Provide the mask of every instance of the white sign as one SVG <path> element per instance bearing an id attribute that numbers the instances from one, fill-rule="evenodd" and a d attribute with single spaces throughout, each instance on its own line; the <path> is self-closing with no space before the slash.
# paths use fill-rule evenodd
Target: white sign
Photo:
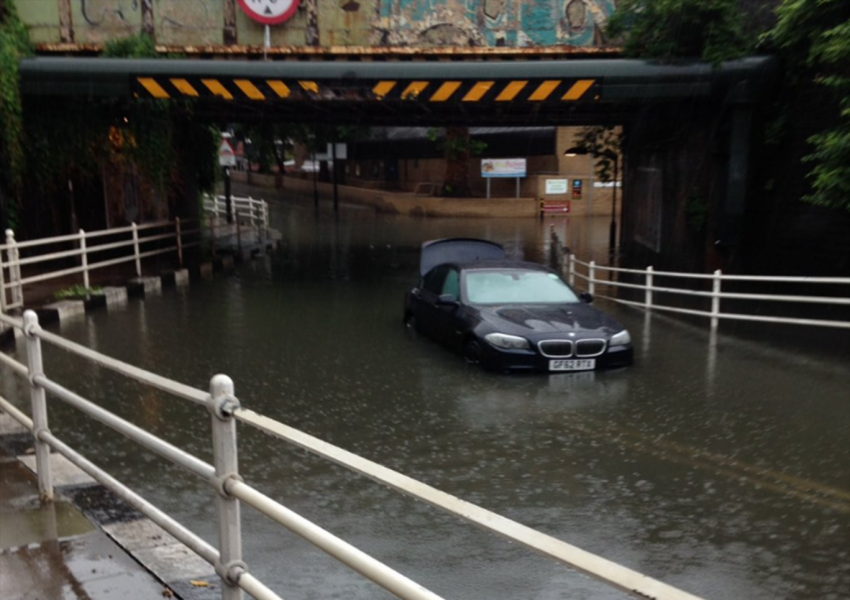
<path id="1" fill-rule="evenodd" d="M 339 160 L 347 160 L 347 143 L 336 143 L 336 158 Z M 330 142 L 327 145 L 327 154 L 332 161 L 333 153 L 333 146 Z"/>
<path id="2" fill-rule="evenodd" d="M 522 158 L 516 158 L 514 159 L 482 159 L 481 164 L 483 178 L 499 178 L 501 177 L 514 178 L 526 177 L 526 159 Z"/>
<path id="3" fill-rule="evenodd" d="M 241 7 L 246 14 L 252 19 L 266 25 L 273 25 L 281 23 L 289 19 L 294 15 L 298 8 L 300 0 L 238 0 Z"/>
<path id="4" fill-rule="evenodd" d="M 236 156 L 229 142 L 224 138 L 219 149 L 219 164 L 223 167 L 236 167 Z"/>
<path id="5" fill-rule="evenodd" d="M 567 194 L 568 190 L 568 179 L 546 179 L 546 194 Z"/>

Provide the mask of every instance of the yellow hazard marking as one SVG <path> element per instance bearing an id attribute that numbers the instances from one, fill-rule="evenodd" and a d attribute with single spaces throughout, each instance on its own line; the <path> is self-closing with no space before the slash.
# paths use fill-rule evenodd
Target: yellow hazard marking
<path id="1" fill-rule="evenodd" d="M 243 79 L 237 79 L 233 81 L 247 97 L 253 100 L 265 100 L 265 96 L 251 81 Z"/>
<path id="2" fill-rule="evenodd" d="M 548 81 L 544 81 L 533 93 L 529 98 L 529 101 L 543 101 L 547 99 L 556 88 L 560 85 L 561 81 L 559 80 L 550 80 Z"/>
<path id="3" fill-rule="evenodd" d="M 483 82 L 477 82 L 463 98 L 463 102 L 474 102 L 478 101 L 491 89 L 494 84 L 494 81 L 485 81 Z"/>
<path id="4" fill-rule="evenodd" d="M 273 91 L 281 98 L 288 98 L 290 94 L 290 90 L 288 86 L 283 82 L 279 80 L 267 80 L 266 82 Z"/>
<path id="5" fill-rule="evenodd" d="M 595 82 L 595 80 L 578 80 L 562 98 L 562 100 L 576 100 L 582 97 L 582 96 Z"/>
<path id="6" fill-rule="evenodd" d="M 496 101 L 511 101 L 525 88 L 528 82 L 526 81 L 513 81 L 507 85 L 501 93 L 497 96 Z"/>
<path id="7" fill-rule="evenodd" d="M 227 100 L 232 100 L 233 98 L 232 94 L 217 80 L 213 79 L 202 79 L 202 83 L 208 88 L 210 92 Z"/>
<path id="8" fill-rule="evenodd" d="M 317 83 L 313 81 L 298 81 L 299 85 L 306 91 L 318 94 L 319 92 L 319 87 Z"/>
<path id="9" fill-rule="evenodd" d="M 413 99 L 417 98 L 420 93 L 429 86 L 429 82 L 425 81 L 414 81 L 402 92 L 401 97 L 404 101 L 412 97 Z"/>
<path id="10" fill-rule="evenodd" d="M 186 79 L 178 78 L 171 78 L 170 81 L 174 87 L 180 91 L 183 95 L 196 97 L 199 95 L 197 91 Z"/>
<path id="11" fill-rule="evenodd" d="M 396 85 L 396 81 L 381 81 L 373 88 L 373 92 L 379 99 L 383 99 Z"/>
<path id="12" fill-rule="evenodd" d="M 448 100 L 461 85 L 461 82 L 457 81 L 447 81 L 438 89 L 430 99 L 433 102 L 442 102 Z"/>
<path id="13" fill-rule="evenodd" d="M 170 98 L 170 96 L 153 78 L 138 78 L 139 83 L 155 98 Z"/>

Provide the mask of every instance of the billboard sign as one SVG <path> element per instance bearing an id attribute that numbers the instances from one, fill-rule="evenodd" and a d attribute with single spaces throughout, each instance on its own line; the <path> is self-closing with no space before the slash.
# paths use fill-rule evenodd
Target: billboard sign
<path id="1" fill-rule="evenodd" d="M 545 194 L 568 194 L 568 179 L 547 179 L 546 182 Z"/>
<path id="2" fill-rule="evenodd" d="M 526 158 L 513 158 L 511 159 L 481 159 L 481 174 L 483 178 L 517 178 L 526 177 Z"/>

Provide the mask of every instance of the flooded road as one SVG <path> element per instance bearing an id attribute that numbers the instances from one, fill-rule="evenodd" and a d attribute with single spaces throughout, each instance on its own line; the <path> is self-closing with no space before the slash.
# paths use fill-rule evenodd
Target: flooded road
<path id="1" fill-rule="evenodd" d="M 230 374 L 243 405 L 587 550 L 709 599 L 850 598 L 850 374 L 844 354 L 773 349 L 763 340 L 709 335 L 707 323 L 691 324 L 600 301 L 598 305 L 629 327 L 636 347 L 636 366 L 622 371 L 554 375 L 506 376 L 481 372 L 426 340 L 409 337 L 401 324 L 403 292 L 416 281 L 419 244 L 427 239 L 458 236 L 487 237 L 530 260 L 545 261 L 549 225 L 533 220 L 416 219 L 375 215 L 371 210 L 344 208 L 338 222 L 324 210 L 317 221 L 310 202 L 282 204 L 271 200 L 271 219 L 285 239 L 280 250 L 225 277 L 132 303 L 117 311 L 93 313 L 61 327 L 62 334 L 107 354 L 206 390 L 215 372 Z M 246 481 L 448 599 L 608 599 L 626 595 L 371 482 L 244 427 L 240 429 L 240 470 Z M 208 485 L 146 453 L 53 399 L 50 404 L 52 431 L 215 544 L 213 496 Z M 52 378 L 209 461 L 209 418 L 205 411 L 46 348 L 45 369 Z M 286 598 L 390 598 L 385 592 L 245 507 L 246 559 L 253 573 Z M 584 259 L 603 259 L 609 223 L 557 222 L 563 238 Z M 1 369 L 0 394 L 23 406 L 27 389 Z"/>

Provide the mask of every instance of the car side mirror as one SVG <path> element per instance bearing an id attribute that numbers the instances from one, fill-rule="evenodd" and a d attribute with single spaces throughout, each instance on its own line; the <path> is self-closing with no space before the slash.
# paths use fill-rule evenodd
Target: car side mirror
<path id="1" fill-rule="evenodd" d="M 594 298 L 592 294 L 588 292 L 584 292 L 579 295 L 581 300 L 588 304 L 592 303 Z"/>
<path id="2" fill-rule="evenodd" d="M 437 304 L 441 306 L 459 306 L 459 302 L 454 294 L 443 294 L 438 297 Z"/>

